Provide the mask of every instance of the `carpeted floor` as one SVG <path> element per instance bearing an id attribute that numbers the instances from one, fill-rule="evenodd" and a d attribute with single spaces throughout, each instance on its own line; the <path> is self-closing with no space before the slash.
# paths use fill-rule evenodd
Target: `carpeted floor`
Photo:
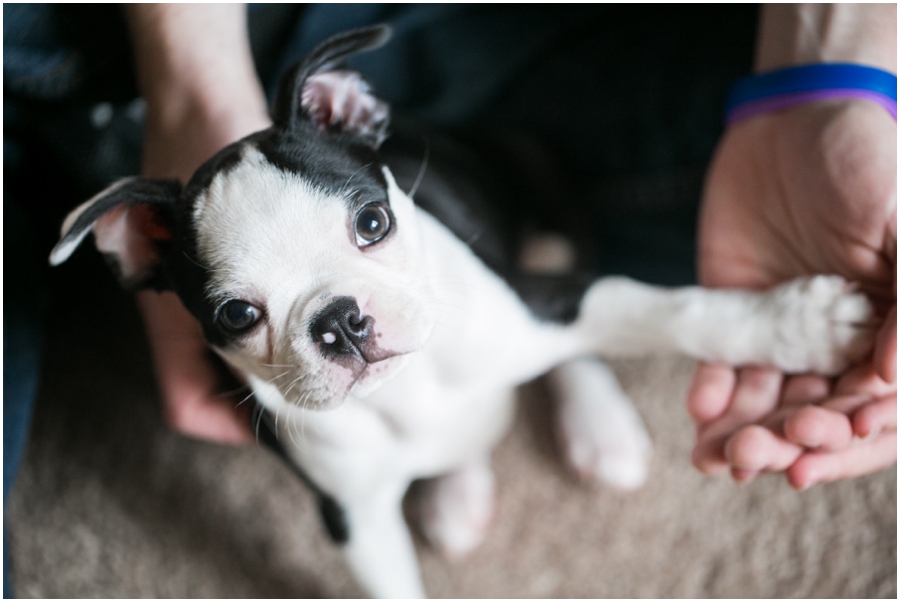
<path id="1" fill-rule="evenodd" d="M 318 521 L 312 497 L 277 459 L 261 448 L 229 448 L 185 439 L 166 430 L 159 419 L 149 359 L 134 306 L 96 267 L 96 257 L 81 257 L 55 275 L 57 298 L 46 342 L 44 372 L 31 441 L 9 508 L 8 521 L 17 594 L 24 597 L 354 597 L 360 595 Z M 779 477 L 764 478 L 744 487 L 698 475 L 688 461 L 693 431 L 682 404 L 692 364 L 678 357 L 618 363 L 614 366 L 645 417 L 656 446 L 650 481 L 642 490 L 628 494 L 583 487 L 566 472 L 551 437 L 552 412 L 539 382 L 524 388 L 517 424 L 494 455 L 499 487 L 498 513 L 487 543 L 464 561 L 449 563 L 423 545 L 418 545 L 427 590 L 434 597 L 897 597 L 896 469 L 854 481 L 794 492 Z M 87 285 L 80 284 L 85 270 L 92 273 Z"/>

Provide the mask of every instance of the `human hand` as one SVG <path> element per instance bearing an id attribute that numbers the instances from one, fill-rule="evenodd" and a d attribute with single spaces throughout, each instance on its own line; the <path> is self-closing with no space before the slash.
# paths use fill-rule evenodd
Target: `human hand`
<path id="1" fill-rule="evenodd" d="M 222 392 L 216 368 L 199 325 L 172 292 L 159 293 L 146 291 L 138 294 L 138 300 L 153 353 L 155 367 L 163 401 L 163 415 L 168 425 L 184 434 L 225 443 L 246 443 L 253 440 L 249 420 L 250 405 L 235 406 L 240 400 Z M 143 166 L 144 175 L 156 177 L 176 177 L 185 182 L 199 165 L 222 147 L 246 135 L 271 125 L 264 111 L 219 111 L 215 113 L 198 105 L 176 119 L 148 115 Z"/>
<path id="2" fill-rule="evenodd" d="M 751 480 L 760 470 L 785 471 L 794 487 L 872 472 L 896 461 L 896 447 L 889 442 L 896 428 L 896 390 L 893 385 L 896 357 L 896 125 L 884 109 L 862 101 L 833 101 L 802 105 L 735 124 L 724 136 L 709 172 L 701 214 L 699 264 L 701 283 L 708 286 L 763 288 L 797 276 L 816 273 L 838 274 L 860 285 L 886 319 L 880 329 L 866 379 L 851 371 L 834 385 L 824 378 L 808 376 L 786 378 L 775 369 L 750 368 L 737 371 L 721 366 L 700 365 L 688 394 L 688 409 L 698 426 L 697 443 L 691 456 L 697 468 L 710 475 L 730 469 L 737 480 Z M 861 443 L 853 440 L 879 425 L 886 431 Z M 817 432 L 822 442 L 817 447 L 809 432 Z M 856 401 L 846 401 L 850 392 Z"/>
<path id="3" fill-rule="evenodd" d="M 775 369 L 746 369 L 737 374 L 727 366 L 710 367 L 708 372 L 696 371 L 691 396 L 709 395 L 711 390 L 702 391 L 701 380 L 712 374 L 719 378 L 717 385 L 723 387 L 731 383 L 730 391 L 714 393 L 729 403 L 723 414 L 698 426 L 697 444 L 692 455 L 695 465 L 709 475 L 730 469 L 732 477 L 739 482 L 747 482 L 764 472 L 785 472 L 789 483 L 797 489 L 806 489 L 813 484 L 860 476 L 888 467 L 896 461 L 896 385 L 882 381 L 869 364 L 862 364 L 850 370 L 834 383 L 809 374 L 786 379 Z"/>
<path id="4" fill-rule="evenodd" d="M 264 95 L 250 58 L 242 5 L 132 5 L 126 9 L 135 45 L 139 82 L 147 104 L 142 172 L 147 177 L 176 178 L 185 183 L 203 162 L 228 144 L 270 125 Z M 231 444 L 252 442 L 248 405 L 239 405 L 240 400 L 223 391 L 219 372 L 198 323 L 173 293 L 139 292 L 138 302 L 149 338 L 162 399 L 164 419 L 172 428 L 190 436 Z M 204 31 L 203 39 L 197 39 L 196 31 Z"/>

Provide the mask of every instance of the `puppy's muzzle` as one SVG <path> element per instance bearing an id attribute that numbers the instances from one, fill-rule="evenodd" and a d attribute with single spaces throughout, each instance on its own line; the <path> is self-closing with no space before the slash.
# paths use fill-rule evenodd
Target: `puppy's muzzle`
<path id="1" fill-rule="evenodd" d="M 318 312 L 312 320 L 310 328 L 311 336 L 316 343 L 320 343 L 321 351 L 330 359 L 346 358 L 348 359 L 356 357 L 368 361 L 372 360 L 366 357 L 366 352 L 373 329 L 373 319 L 367 316 L 363 317 L 354 297 L 337 297 L 328 305 Z"/>

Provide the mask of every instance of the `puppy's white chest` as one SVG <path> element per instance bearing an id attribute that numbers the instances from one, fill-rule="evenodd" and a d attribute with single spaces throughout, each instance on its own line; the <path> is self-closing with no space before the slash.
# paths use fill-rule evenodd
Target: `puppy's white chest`
<path id="1" fill-rule="evenodd" d="M 495 444 L 507 427 L 512 416 L 514 391 L 507 385 L 474 389 L 470 387 L 449 387 L 430 378 L 427 372 L 410 372 L 410 377 L 391 384 L 378 394 L 378 398 L 370 401 L 370 407 L 376 412 L 395 438 L 402 454 L 410 454 L 410 470 L 418 477 L 434 475 L 447 471 L 484 449 Z"/>
<path id="2" fill-rule="evenodd" d="M 400 375 L 374 394 L 363 399 L 351 397 L 339 408 L 325 412 L 294 410 L 278 424 L 279 436 L 289 453 L 307 469 L 315 482 L 327 491 L 339 494 L 348 488 L 365 490 L 365 484 L 378 479 L 397 481 L 434 476 L 449 470 L 496 443 L 508 427 L 513 411 L 513 391 L 508 388 L 462 396 L 460 390 L 444 387 L 431 377 L 426 360 L 413 361 Z"/>

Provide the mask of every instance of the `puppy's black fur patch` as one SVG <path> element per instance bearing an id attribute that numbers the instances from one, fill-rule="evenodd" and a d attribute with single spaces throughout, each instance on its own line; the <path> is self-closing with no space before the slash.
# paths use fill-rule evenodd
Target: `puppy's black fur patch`
<path id="1" fill-rule="evenodd" d="M 346 197 L 351 204 L 349 209 L 354 210 L 370 202 L 388 202 L 387 183 L 382 172 L 382 163 L 375 149 L 359 142 L 358 138 L 352 135 L 337 133 L 323 133 L 307 122 L 302 122 L 289 130 L 272 129 L 249 138 L 266 157 L 269 162 L 279 169 L 302 176 L 314 185 L 328 193 L 337 195 L 350 192 Z"/>

